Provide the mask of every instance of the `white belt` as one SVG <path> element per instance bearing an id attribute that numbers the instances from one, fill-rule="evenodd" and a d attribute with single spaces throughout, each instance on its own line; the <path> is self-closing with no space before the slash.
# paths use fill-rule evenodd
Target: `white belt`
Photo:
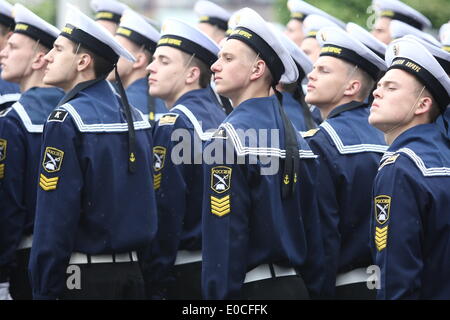
<path id="1" fill-rule="evenodd" d="M 202 261 L 202 254 L 200 250 L 191 251 L 185 250 L 179 250 L 175 261 L 175 265 L 178 265 L 191 263 L 198 262 Z"/>
<path id="2" fill-rule="evenodd" d="M 32 247 L 33 235 L 29 235 L 22 238 L 18 246 L 17 250 L 27 249 Z"/>
<path id="3" fill-rule="evenodd" d="M 262 280 L 267 279 L 274 277 L 281 277 L 288 276 L 297 275 L 295 269 L 291 267 L 283 267 L 272 263 L 273 269 L 273 275 L 271 271 L 269 264 L 262 264 L 246 273 L 246 276 L 244 282 L 245 283 Z"/>
<path id="4" fill-rule="evenodd" d="M 367 282 L 369 276 L 366 272 L 366 268 L 358 268 L 345 273 L 339 274 L 336 278 L 336 286 L 341 286 L 356 283 Z"/>
<path id="5" fill-rule="evenodd" d="M 111 254 L 87 255 L 87 254 L 77 252 L 73 252 L 70 258 L 69 264 L 83 264 L 94 263 L 92 264 L 99 263 L 111 263 L 116 262 L 114 263 L 129 262 L 137 262 L 138 260 L 137 255 L 135 251 L 131 252 Z"/>

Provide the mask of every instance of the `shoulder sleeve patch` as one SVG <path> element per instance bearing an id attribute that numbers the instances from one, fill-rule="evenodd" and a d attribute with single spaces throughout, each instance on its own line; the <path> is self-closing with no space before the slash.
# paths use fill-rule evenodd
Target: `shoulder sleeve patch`
<path id="1" fill-rule="evenodd" d="M 391 164 L 395 163 L 395 162 L 400 155 L 401 154 L 396 154 L 392 156 L 391 156 L 384 161 L 380 166 L 378 170 L 379 170 L 385 166 Z"/>
<path id="2" fill-rule="evenodd" d="M 44 154 L 44 158 L 42 163 L 43 169 L 49 173 L 52 173 L 60 171 L 64 155 L 64 152 L 58 149 L 51 147 L 46 147 Z"/>
<path id="3" fill-rule="evenodd" d="M 0 139 L 0 161 L 4 160 L 6 157 L 7 140 L 3 139 Z"/>
<path id="4" fill-rule="evenodd" d="M 315 135 L 320 129 L 321 128 L 314 128 L 316 129 L 311 129 L 305 132 L 300 132 L 303 138 L 311 137 Z"/>
<path id="5" fill-rule="evenodd" d="M 62 122 L 66 119 L 68 112 L 69 111 L 59 109 L 58 110 L 54 110 L 50 115 L 48 119 L 49 122 L 54 121 L 58 122 Z"/>
<path id="6" fill-rule="evenodd" d="M 167 125 L 173 125 L 176 121 L 179 115 L 177 114 L 173 114 L 174 113 L 170 114 L 166 114 L 161 117 L 158 122 L 159 127 L 160 126 Z"/>

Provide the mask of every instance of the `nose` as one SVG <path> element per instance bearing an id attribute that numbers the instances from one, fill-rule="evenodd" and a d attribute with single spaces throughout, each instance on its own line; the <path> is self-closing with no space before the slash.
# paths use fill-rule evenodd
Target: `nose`
<path id="1" fill-rule="evenodd" d="M 373 91 L 372 95 L 375 97 L 373 98 L 381 98 L 381 86 L 379 86 Z"/>
<path id="2" fill-rule="evenodd" d="M 44 59 L 47 63 L 52 61 L 52 57 L 53 49 L 51 49 L 44 57 Z"/>
<path id="3" fill-rule="evenodd" d="M 220 67 L 219 61 L 220 59 L 217 60 L 212 64 L 210 70 L 214 73 L 220 71 L 221 68 Z"/>
<path id="4" fill-rule="evenodd" d="M 155 60 L 153 61 L 147 66 L 145 70 L 149 73 L 154 73 L 155 71 L 155 67 L 154 69 L 155 64 Z"/>
<path id="5" fill-rule="evenodd" d="M 316 80 L 315 73 L 315 69 L 313 69 L 309 74 L 308 72 L 307 78 L 309 81 Z"/>
<path id="6" fill-rule="evenodd" d="M 0 51 L 0 58 L 5 58 L 7 54 L 6 55 L 7 48 L 5 47 L 4 49 Z"/>

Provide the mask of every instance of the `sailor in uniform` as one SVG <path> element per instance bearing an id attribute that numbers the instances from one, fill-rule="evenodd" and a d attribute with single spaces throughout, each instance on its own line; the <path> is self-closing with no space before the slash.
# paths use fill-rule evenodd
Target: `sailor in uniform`
<path id="1" fill-rule="evenodd" d="M 281 93 L 270 96 L 270 88 L 274 89 L 277 83 L 295 83 L 298 77 L 298 69 L 290 55 L 263 19 L 252 9 L 246 8 L 239 11 L 238 23 L 219 53 L 219 58 L 212 67 L 218 92 L 230 98 L 235 107 L 205 147 L 205 152 L 211 149 L 211 161 L 205 162 L 204 169 L 205 174 L 203 197 L 203 257 L 202 290 L 204 299 L 305 299 L 319 295 L 322 289 L 323 257 L 315 184 L 317 164 L 316 156 L 297 132 L 281 107 Z"/>
<path id="2" fill-rule="evenodd" d="M 418 42 L 410 38 L 402 38 L 390 43 L 386 53 L 386 62 L 389 67 L 388 71 L 378 83 L 378 87 L 374 92 L 374 101 L 371 108 L 369 123 L 384 132 L 389 148 L 381 160 L 379 169 L 374 182 L 372 203 L 371 226 L 371 244 L 376 263 L 379 267 L 381 278 L 377 279 L 377 299 L 450 299 L 450 279 L 448 271 L 450 264 L 450 256 L 448 250 L 450 242 L 450 234 L 447 227 L 450 222 L 450 141 L 449 136 L 444 135 L 434 122 L 438 115 L 445 111 L 450 102 L 450 79 L 438 62 L 426 48 Z"/>
<path id="3" fill-rule="evenodd" d="M 209 85 L 211 77 L 210 66 L 216 59 L 219 48 L 213 40 L 196 28 L 180 20 L 168 19 L 163 25 L 161 38 L 158 42 L 153 61 L 148 67 L 149 74 L 150 94 L 164 100 L 170 111 L 159 119 L 154 130 L 154 167 L 155 189 L 158 207 L 158 233 L 152 246 L 145 273 L 147 285 L 150 289 L 147 294 L 153 299 L 201 299 L 200 281 L 201 271 L 201 247 L 202 243 L 201 216 L 203 184 L 202 157 L 203 144 L 224 119 L 226 115 L 219 106 L 214 94 Z"/>
<path id="4" fill-rule="evenodd" d="M 372 264 L 369 242 L 370 202 L 372 183 L 377 171 L 379 161 L 383 153 L 387 149 L 382 132 L 370 126 L 367 121 L 369 113 L 368 106 L 365 102 L 372 90 L 380 72 L 386 69 L 384 61 L 364 45 L 339 28 L 329 27 L 320 30 L 316 36 L 322 48 L 320 56 L 313 67 L 313 71 L 309 74 L 306 101 L 316 105 L 320 110 L 325 121 L 317 129 L 307 132 L 304 136 L 314 152 L 320 156 L 319 185 L 319 201 L 325 246 L 327 273 L 326 297 L 342 299 L 373 299 L 376 292 L 368 290 L 366 283 L 367 277 L 366 268 Z"/>
<path id="5" fill-rule="evenodd" d="M 123 13 L 128 7 L 128 6 L 116 0 L 91 0 L 90 4 L 95 13 L 95 21 L 99 24 L 105 28 L 113 35 L 115 34 L 120 22 Z"/>
<path id="6" fill-rule="evenodd" d="M 2 74 L 3 79 L 19 83 L 22 93 L 21 98 L 11 107 L 3 111 L 0 117 L 0 146 L 1 150 L 0 161 L 0 285 L 9 280 L 12 299 L 32 299 L 31 290 L 28 278 L 28 264 L 32 239 L 36 201 L 37 185 L 43 125 L 64 94 L 61 89 L 45 86 L 42 80 L 47 64 L 43 57 L 51 50 L 54 41 L 59 34 L 59 30 L 31 12 L 20 4 L 14 6 L 16 29 L 8 41 L 6 46 L 0 53 L 4 68 Z"/>
<path id="7" fill-rule="evenodd" d="M 144 297 L 144 284 L 136 252 L 150 244 L 157 228 L 156 205 L 153 187 L 152 171 L 152 141 L 150 124 L 139 110 L 130 107 L 119 80 L 120 98 L 115 95 L 104 78 L 112 71 L 121 55 L 133 61 L 134 57 L 117 42 L 112 35 L 73 6 L 68 5 L 69 15 L 65 26 L 46 57 L 48 65 L 44 83 L 61 87 L 66 93 L 59 105 L 49 117 L 44 128 L 39 171 L 39 185 L 37 195 L 36 215 L 29 269 L 34 299 L 138 299 Z"/>

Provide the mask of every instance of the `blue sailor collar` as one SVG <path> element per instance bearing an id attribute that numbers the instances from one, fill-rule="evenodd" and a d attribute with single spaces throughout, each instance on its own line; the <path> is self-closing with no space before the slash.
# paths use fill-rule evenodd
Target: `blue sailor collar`
<path id="1" fill-rule="evenodd" d="M 424 176 L 450 176 L 450 140 L 443 134 L 435 123 L 430 124 L 424 124 L 413 127 L 407 130 L 398 136 L 391 145 L 388 150 L 383 156 L 381 160 L 382 168 L 386 159 L 393 159 L 396 154 L 403 154 L 410 158 Z"/>
<path id="2" fill-rule="evenodd" d="M 367 104 L 363 102 L 351 101 L 351 102 L 341 105 L 332 110 L 328 116 L 328 119 L 330 119 L 339 115 L 342 113 L 359 108 L 365 108 L 369 106 Z"/>

